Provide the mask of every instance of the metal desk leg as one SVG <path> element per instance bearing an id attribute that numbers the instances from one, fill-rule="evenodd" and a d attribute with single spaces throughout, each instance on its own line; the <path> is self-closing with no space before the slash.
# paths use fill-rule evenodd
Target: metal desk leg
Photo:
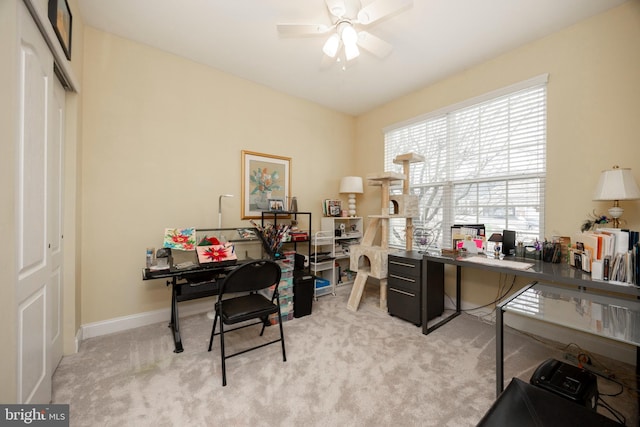
<path id="1" fill-rule="evenodd" d="M 461 266 L 457 265 L 459 266 L 456 266 L 456 313 L 459 314 L 461 313 Z"/>
<path id="2" fill-rule="evenodd" d="M 169 326 L 172 330 L 174 341 L 175 347 L 174 352 L 177 353 L 183 352 L 183 348 L 181 340 L 179 324 L 178 308 L 177 299 L 177 282 L 175 276 L 172 282 L 172 291 L 171 314 L 171 320 Z"/>
<path id="3" fill-rule="evenodd" d="M 426 335 L 442 326 L 461 314 L 461 266 L 456 266 L 456 311 L 448 316 L 440 320 L 434 324 L 428 327 L 428 320 L 429 316 L 428 307 L 428 291 L 429 283 L 436 283 L 440 286 L 444 287 L 445 277 L 445 263 L 428 261 L 423 266 L 424 271 L 423 274 L 425 277 L 422 281 L 422 332 Z"/>
<path id="4" fill-rule="evenodd" d="M 504 373 L 503 368 L 504 347 L 503 342 L 504 336 L 503 315 L 503 311 L 501 307 L 498 307 L 496 314 L 496 396 L 498 396 L 502 393 L 503 389 Z"/>
<path id="5" fill-rule="evenodd" d="M 503 390 L 504 386 L 504 312 L 503 308 L 509 305 L 509 303 L 536 284 L 538 282 L 534 282 L 528 285 L 527 285 L 507 298 L 497 305 L 496 310 L 496 395 L 499 396 Z"/>

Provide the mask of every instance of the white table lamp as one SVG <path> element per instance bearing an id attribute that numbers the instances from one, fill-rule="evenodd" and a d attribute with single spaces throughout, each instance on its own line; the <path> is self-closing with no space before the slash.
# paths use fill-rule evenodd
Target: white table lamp
<path id="1" fill-rule="evenodd" d="M 353 176 L 342 177 L 340 184 L 340 188 L 339 192 L 344 194 L 348 194 L 348 200 L 349 216 L 354 217 L 356 214 L 356 194 L 363 194 L 363 181 L 361 177 Z"/>
<path id="2" fill-rule="evenodd" d="M 630 169 L 626 168 L 620 168 L 616 165 L 610 170 L 602 171 L 595 191 L 593 196 L 593 200 L 598 201 L 614 201 L 614 206 L 608 210 L 609 215 L 613 220 L 613 228 L 619 228 L 619 218 L 622 216 L 623 210 L 619 205 L 619 200 L 633 200 L 640 199 L 640 189 L 637 184 Z"/>

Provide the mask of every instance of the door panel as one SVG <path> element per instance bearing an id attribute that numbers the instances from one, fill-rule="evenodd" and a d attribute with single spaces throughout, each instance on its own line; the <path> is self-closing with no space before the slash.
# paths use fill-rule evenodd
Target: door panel
<path id="1" fill-rule="evenodd" d="M 54 77 L 53 81 L 54 87 L 51 111 L 50 138 L 47 146 L 48 168 L 48 222 L 49 264 L 51 272 L 47 290 L 48 302 L 47 321 L 49 329 L 50 369 L 52 375 L 62 357 L 63 350 L 62 327 L 62 318 L 63 248 L 63 160 L 65 108 L 65 91 L 58 79 Z"/>
<path id="2" fill-rule="evenodd" d="M 18 373 L 19 381 L 18 397 L 22 403 L 48 403 L 51 398 L 51 384 L 46 347 L 47 336 L 45 316 L 46 296 L 46 290 L 43 286 L 33 295 L 21 303 L 18 308 L 18 318 L 19 340 L 18 351 L 20 356 Z"/>
<path id="3" fill-rule="evenodd" d="M 47 148 L 50 132 L 49 124 L 53 91 L 53 58 L 45 42 L 28 12 L 24 3 L 20 2 L 19 87 L 18 109 L 19 133 L 17 143 L 17 179 L 16 200 L 18 224 L 17 231 L 17 275 L 16 290 L 18 313 L 18 367 L 18 403 L 49 403 L 51 398 L 51 374 L 48 345 L 49 341 L 47 318 L 47 284 L 50 279 L 51 269 L 49 264 L 48 231 L 47 177 L 48 171 Z"/>

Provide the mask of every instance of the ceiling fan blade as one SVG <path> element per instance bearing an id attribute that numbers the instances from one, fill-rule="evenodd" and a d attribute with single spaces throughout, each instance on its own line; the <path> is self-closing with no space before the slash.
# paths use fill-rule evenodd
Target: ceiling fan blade
<path id="1" fill-rule="evenodd" d="M 359 46 L 380 58 L 384 58 L 390 54 L 393 48 L 393 46 L 385 41 L 377 37 L 366 31 L 360 31 L 358 34 L 358 40 L 357 42 Z"/>
<path id="2" fill-rule="evenodd" d="M 323 24 L 277 24 L 277 29 L 280 35 L 285 36 L 308 36 L 321 35 L 327 33 L 331 27 Z"/>
<path id="3" fill-rule="evenodd" d="M 413 0 L 376 0 L 360 10 L 357 15 L 358 22 L 363 25 L 368 25 L 404 9 L 413 6 Z"/>
<path id="4" fill-rule="evenodd" d="M 359 0 L 325 0 L 326 5 L 331 15 L 337 18 L 341 18 L 346 17 L 352 19 L 356 18 L 357 14 L 361 7 L 361 4 Z"/>
<path id="5" fill-rule="evenodd" d="M 328 10 L 331 15 L 337 18 L 344 16 L 346 12 L 346 8 L 344 0 L 325 0 L 326 5 Z"/>

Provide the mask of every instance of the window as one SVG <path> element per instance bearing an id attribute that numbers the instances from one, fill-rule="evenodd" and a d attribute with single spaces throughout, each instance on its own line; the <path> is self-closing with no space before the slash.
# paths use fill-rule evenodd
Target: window
<path id="1" fill-rule="evenodd" d="M 434 245 L 441 247 L 451 247 L 450 227 L 454 224 L 485 224 L 487 235 L 507 229 L 516 231 L 518 241 L 541 239 L 544 228 L 544 193 L 546 169 L 546 83 L 549 75 L 544 75 L 385 129 L 385 171 L 403 172 L 401 166 L 392 162 L 397 155 L 413 152 L 425 156 L 425 162 L 411 164 L 409 186 L 411 193 L 419 197 L 419 218 L 414 220 L 415 229 L 428 230 Z M 392 246 L 404 247 L 405 219 L 391 219 L 389 242 Z M 401 194 L 401 188 L 393 191 Z"/>

